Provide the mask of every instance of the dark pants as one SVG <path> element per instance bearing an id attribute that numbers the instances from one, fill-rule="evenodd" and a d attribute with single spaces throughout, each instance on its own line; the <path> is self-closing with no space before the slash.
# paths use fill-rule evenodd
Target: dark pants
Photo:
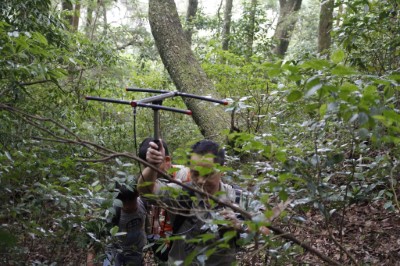
<path id="1" fill-rule="evenodd" d="M 122 254 L 114 252 L 115 253 L 108 253 L 106 254 L 107 258 L 103 261 L 103 266 L 142 266 L 143 257 L 141 253 L 137 252 L 133 252 L 130 254 Z"/>

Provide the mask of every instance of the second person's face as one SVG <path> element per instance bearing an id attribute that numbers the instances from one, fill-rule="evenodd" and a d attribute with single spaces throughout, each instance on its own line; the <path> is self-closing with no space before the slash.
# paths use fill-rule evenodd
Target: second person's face
<path id="1" fill-rule="evenodd" d="M 206 192 L 210 194 L 214 194 L 219 191 L 219 189 L 222 173 L 217 170 L 214 166 L 213 157 L 205 155 L 204 156 L 196 154 L 192 154 L 190 160 L 190 164 L 191 178 L 193 183 L 197 186 L 202 189 Z"/>

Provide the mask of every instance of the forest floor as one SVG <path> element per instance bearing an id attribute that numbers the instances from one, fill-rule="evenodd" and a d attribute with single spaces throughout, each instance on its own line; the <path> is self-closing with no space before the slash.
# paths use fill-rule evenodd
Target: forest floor
<path id="1" fill-rule="evenodd" d="M 366 204 L 353 204 L 347 209 L 343 220 L 341 214 L 334 215 L 328 226 L 324 218 L 318 210 L 309 211 L 306 215 L 307 221 L 300 226 L 288 227 L 286 223 L 284 228 L 303 242 L 308 244 L 323 254 L 336 261 L 341 265 L 386 265 L 391 266 L 400 265 L 400 216 L 398 212 L 390 212 L 384 209 L 382 201 Z M 246 255 L 250 253 L 245 251 L 238 256 L 241 261 L 240 265 L 329 265 L 308 251 L 291 259 L 286 259 L 286 263 L 279 259 L 261 257 L 257 263 L 251 263 L 251 258 L 246 259 Z"/>
<path id="2" fill-rule="evenodd" d="M 322 253 L 344 265 L 385 265 L 400 265 L 400 217 L 399 212 L 390 212 L 384 209 L 384 202 L 373 202 L 366 204 L 354 204 L 347 208 L 344 218 L 338 214 L 333 216 L 330 230 L 325 224 L 325 219 L 318 212 L 311 212 L 307 213 L 308 220 L 303 228 L 297 230 L 294 234 L 304 241 L 306 241 Z M 306 253 L 297 260 L 312 265 L 322 265 L 321 260 L 309 253 Z M 319 230 L 319 234 L 314 233 Z"/>
<path id="3" fill-rule="evenodd" d="M 343 220 L 341 214 L 334 215 L 328 226 L 324 218 L 317 209 L 304 214 L 307 219 L 302 225 L 296 224 L 288 227 L 287 224 L 273 224 L 280 227 L 296 236 L 299 240 L 309 244 L 323 254 L 343 265 L 400 265 L 400 216 L 398 212 L 390 212 L 384 209 L 382 201 L 362 204 L 353 204 L 347 208 Z M 29 254 L 26 263 L 32 265 L 50 265 L 53 260 L 57 261 L 57 265 L 86 265 L 86 249 L 65 245 L 48 247 L 45 238 L 41 241 L 31 241 L 29 249 Z M 272 258 L 270 254 L 266 260 L 265 251 L 261 251 L 255 262 L 251 257 L 252 250 L 243 248 L 238 254 L 238 265 L 329 265 L 307 251 L 300 255 L 289 256 L 285 260 Z M 151 253 L 147 253 L 145 266 L 157 265 L 151 257 Z M 8 265 L 18 265 L 12 263 Z"/>

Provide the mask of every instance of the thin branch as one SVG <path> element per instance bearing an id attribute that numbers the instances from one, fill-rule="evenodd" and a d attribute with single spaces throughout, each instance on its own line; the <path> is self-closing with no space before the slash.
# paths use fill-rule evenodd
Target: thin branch
<path id="1" fill-rule="evenodd" d="M 128 42 L 119 46 L 117 46 L 116 50 L 122 50 L 129 46 L 134 45 L 136 42 L 136 40 L 132 40 Z"/>
<path id="2" fill-rule="evenodd" d="M 17 84 L 20 86 L 28 86 L 50 82 L 54 83 L 58 88 L 58 89 L 64 93 L 66 93 L 63 88 L 62 89 L 60 85 L 59 85 L 57 81 L 51 80 L 42 80 L 38 81 L 29 82 L 21 83 Z"/>
<path id="3" fill-rule="evenodd" d="M 348 255 L 350 259 L 355 265 L 359 265 L 355 258 L 337 241 L 331 232 L 330 233 L 330 237 L 335 244 L 344 252 Z"/>
<path id="4" fill-rule="evenodd" d="M 400 206 L 399 202 L 397 198 L 397 195 L 396 190 L 394 186 L 395 181 L 393 177 L 393 173 L 395 169 L 399 164 L 396 159 L 396 161 L 394 165 L 390 171 L 390 184 L 393 195 L 394 200 L 398 210 L 400 211 Z"/>
<path id="5" fill-rule="evenodd" d="M 29 86 L 33 85 L 46 83 L 49 82 L 53 82 L 50 80 L 39 80 L 41 81 L 36 81 L 21 83 L 18 84 L 21 86 Z"/>
<path id="6" fill-rule="evenodd" d="M 216 197 L 196 188 L 180 182 L 176 180 L 169 174 L 160 170 L 153 165 L 128 152 L 119 153 L 92 142 L 83 140 L 65 126 L 52 119 L 28 114 L 16 108 L 0 103 L 0 109 L 6 110 L 17 115 L 22 119 L 38 129 L 54 137 L 54 139 L 44 139 L 49 141 L 53 141 L 61 143 L 67 143 L 78 144 L 86 147 L 93 146 L 99 150 L 93 151 L 99 154 L 103 154 L 103 158 L 95 160 L 86 160 L 86 162 L 93 161 L 106 161 L 118 157 L 123 157 L 135 160 L 155 171 L 168 181 L 208 198 L 221 205 L 229 208 L 236 212 L 240 213 L 246 220 L 252 220 L 253 214 L 231 203 L 223 201 Z M 280 237 L 287 240 L 291 241 L 305 249 L 331 265 L 339 265 L 341 264 L 333 260 L 311 246 L 299 240 L 295 236 L 272 225 L 268 225 L 267 227 Z M 50 122 L 59 127 L 65 130 L 65 132 L 69 134 L 75 138 L 75 140 L 65 138 L 58 136 L 46 128 L 31 120 L 46 122 Z M 108 154 L 104 153 L 108 151 Z"/>

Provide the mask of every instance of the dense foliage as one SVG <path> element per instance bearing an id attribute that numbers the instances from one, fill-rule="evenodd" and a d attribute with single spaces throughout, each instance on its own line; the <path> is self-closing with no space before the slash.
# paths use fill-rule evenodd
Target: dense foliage
<path id="1" fill-rule="evenodd" d="M 277 59 L 270 53 L 273 44 L 264 30 L 268 23 L 267 14 L 275 11 L 276 5 L 269 4 L 258 10 L 253 56 L 246 57 L 245 45 L 247 4 L 243 8 L 245 15 L 233 24 L 231 50 L 223 51 L 216 34 L 194 38 L 194 49 L 204 69 L 220 94 L 233 101 L 226 110 L 232 117 L 231 131 L 227 131 L 229 159 L 229 178 L 242 186 L 251 189 L 261 203 L 270 206 L 291 199 L 288 209 L 280 215 L 279 223 L 285 228 L 305 226 L 311 212 L 321 214 L 325 230 L 330 231 L 333 239 L 343 240 L 344 221 L 352 204 L 382 202 L 382 213 L 396 213 L 400 212 L 399 197 L 400 116 L 399 112 L 400 52 L 400 19 L 399 6 L 395 0 L 376 1 L 357 0 L 353 1 L 336 1 L 336 7 L 346 8 L 334 18 L 338 21 L 332 35 L 334 41 L 329 58 L 319 56 L 313 46 L 293 46 L 286 60 Z M 155 48 L 148 32 L 138 26 L 133 36 L 140 36 L 141 41 L 121 50 L 126 38 L 126 25 L 114 26 L 98 23 L 92 36 L 79 31 L 72 31 L 65 19 L 65 14 L 54 1 L 4 1 L 0 10 L 0 199 L 3 203 L 0 212 L 0 264 L 30 264 L 76 264 L 84 260 L 87 247 L 92 246 L 102 254 L 102 247 L 113 238 L 106 221 L 112 216 L 113 190 L 115 182 L 134 182 L 138 167 L 134 160 L 119 155 L 106 160 L 111 153 L 135 152 L 135 141 L 147 137 L 152 130 L 152 110 L 138 109 L 135 116 L 129 106 L 84 101 L 84 96 L 89 95 L 129 100 L 144 97 L 143 93 L 130 94 L 122 88 L 132 85 L 145 88 L 174 90 L 173 86 L 158 57 L 154 56 Z M 179 114 L 162 113 L 162 132 L 172 151 L 202 137 L 191 119 Z M 274 237 L 265 237 L 265 244 L 258 253 L 280 265 L 292 263 L 303 253 L 299 247 Z M 361 253 L 354 259 L 340 255 L 343 264 L 388 262 L 386 257 L 369 259 Z M 215 29 L 217 22 L 200 13 L 197 24 L 202 30 Z M 174 99 L 165 104 L 183 109 L 182 101 Z M 303 19 L 308 24 L 313 12 L 306 8 Z M 309 27 L 308 36 L 314 36 L 315 27 Z M 295 34 L 296 43 L 301 43 L 302 37 Z M 266 216 L 274 215 L 267 211 Z"/>

